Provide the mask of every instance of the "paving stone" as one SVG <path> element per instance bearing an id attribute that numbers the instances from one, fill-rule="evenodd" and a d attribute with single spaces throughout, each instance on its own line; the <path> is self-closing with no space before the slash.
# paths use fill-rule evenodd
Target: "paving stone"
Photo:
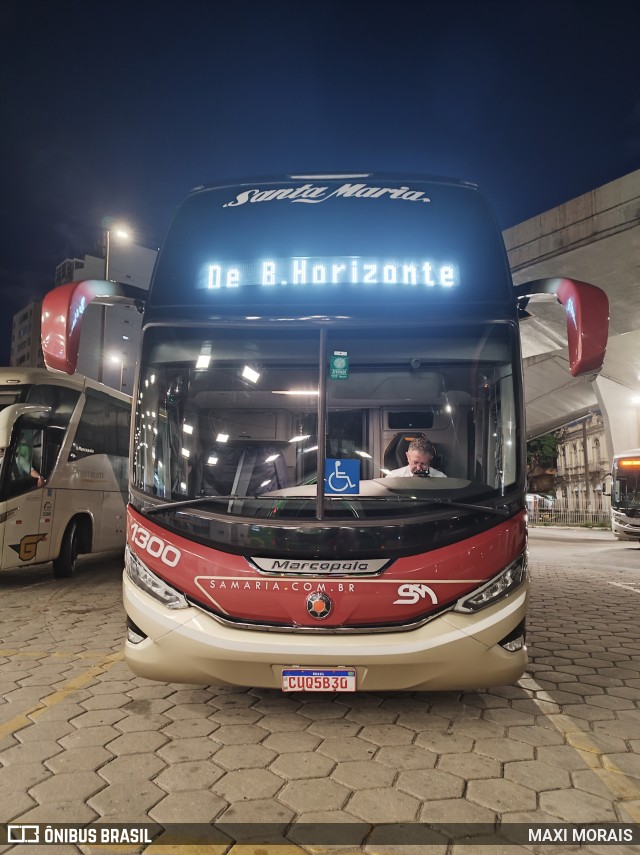
<path id="1" fill-rule="evenodd" d="M 44 761 L 47 767 L 56 774 L 64 772 L 96 770 L 114 756 L 108 750 L 100 746 L 93 746 L 88 748 L 80 748 L 65 750 Z"/>
<path id="2" fill-rule="evenodd" d="M 497 816 L 494 811 L 476 804 L 463 798 L 447 798 L 439 800 L 430 800 L 424 804 L 418 817 L 418 821 L 426 823 L 443 824 L 441 825 L 464 823 L 467 827 L 476 824 L 481 827 L 485 825 L 493 825 Z M 473 834 L 473 828 L 469 827 L 469 832 Z"/>
<path id="3" fill-rule="evenodd" d="M 0 788 L 22 790 L 27 791 L 36 785 L 48 779 L 53 777 L 51 770 L 41 763 L 36 761 L 14 764 L 0 769 Z"/>
<path id="4" fill-rule="evenodd" d="M 452 752 L 456 753 L 470 751 L 473 745 L 473 740 L 466 736 L 458 735 L 448 732 L 430 731 L 418 734 L 415 743 L 417 746 L 436 754 Z"/>
<path id="5" fill-rule="evenodd" d="M 585 792 L 573 789 L 545 792 L 540 795 L 540 807 L 547 812 L 567 822 L 576 823 L 590 823 L 613 822 L 618 821 L 610 800 Z"/>
<path id="6" fill-rule="evenodd" d="M 204 790 L 209 789 L 211 785 L 225 774 L 224 770 L 208 760 L 196 760 L 174 764 L 162 772 L 155 778 L 154 783 L 169 793 L 186 790 Z"/>
<path id="7" fill-rule="evenodd" d="M 478 739 L 474 745 L 474 752 L 504 762 L 511 760 L 524 760 L 533 759 L 534 755 L 534 748 L 526 743 L 504 737 L 498 738 Z"/>
<path id="8" fill-rule="evenodd" d="M 34 742 L 51 741 L 59 741 L 63 737 L 73 732 L 75 727 L 67 721 L 63 720 L 50 720 L 45 718 L 43 713 L 37 720 L 37 728 L 34 724 L 18 731 L 16 735 L 19 741 L 23 744 Z"/>
<path id="9" fill-rule="evenodd" d="M 261 742 L 265 737 L 268 732 L 254 725 L 223 725 L 211 735 L 211 739 L 222 744 L 253 744 Z"/>
<path id="10" fill-rule="evenodd" d="M 435 769 L 421 769 L 402 772 L 395 783 L 397 789 L 402 790 L 418 798 L 422 801 L 435 800 L 460 797 L 463 793 L 465 785 L 464 779 L 437 768 Z"/>
<path id="11" fill-rule="evenodd" d="M 171 687 L 164 684 L 153 682 L 149 682 L 148 684 L 137 687 L 128 692 L 128 698 L 135 700 L 163 698 L 166 698 L 175 693 Z"/>
<path id="12" fill-rule="evenodd" d="M 172 739 L 206 737 L 220 728 L 220 724 L 209 719 L 187 719 L 174 722 L 162 728 L 163 733 Z"/>
<path id="13" fill-rule="evenodd" d="M 589 767 L 579 750 L 568 745 L 564 746 L 541 747 L 537 749 L 536 753 L 538 761 L 551 766 L 556 766 L 569 772 Z"/>
<path id="14" fill-rule="evenodd" d="M 298 714 L 306 717 L 314 721 L 326 719 L 341 719 L 346 713 L 347 709 L 343 706 L 337 703 L 331 702 L 310 702 L 308 703 L 303 703 L 298 712 Z"/>
<path id="15" fill-rule="evenodd" d="M 255 701 L 255 696 L 251 695 L 246 688 L 238 687 L 234 687 L 238 691 L 228 692 L 222 692 L 218 691 L 208 702 L 209 706 L 218 710 L 235 708 L 250 707 L 254 705 Z"/>
<path id="16" fill-rule="evenodd" d="M 168 737 L 161 733 L 154 731 L 146 731 L 142 732 L 132 733 L 121 735 L 107 744 L 110 751 L 117 755 L 124 755 L 139 754 L 149 752 L 154 752 L 168 741 Z"/>
<path id="17" fill-rule="evenodd" d="M 27 744 L 18 743 L 0 753 L 0 762 L 4 766 L 12 766 L 25 763 L 42 762 L 63 751 L 62 746 L 54 741 L 46 741 L 34 741 Z"/>
<path id="18" fill-rule="evenodd" d="M 337 810 L 342 809 L 350 794 L 349 789 L 330 779 L 314 779 L 303 781 L 297 781 L 287 784 L 279 794 L 278 799 L 284 804 L 290 807 L 297 813 L 307 812 L 311 810 Z"/>
<path id="19" fill-rule="evenodd" d="M 368 725 L 391 724 L 395 723 L 398 718 L 398 714 L 390 710 L 375 706 L 364 707 L 348 710 L 345 717 L 348 720 L 353 721 L 362 725 Z"/>
<path id="20" fill-rule="evenodd" d="M 239 824 L 252 823 L 256 825 L 256 832 L 259 833 L 259 824 L 263 823 L 267 830 L 272 829 L 276 824 L 280 824 L 283 829 L 291 822 L 294 816 L 293 811 L 274 799 L 251 799 L 237 804 L 233 804 L 217 817 L 217 823 L 228 823 Z M 256 850 L 255 855 L 263 855 Z M 273 855 L 278 855 L 277 848 Z M 249 850 L 245 855 L 251 855 Z M 288 855 L 288 851 L 281 854 Z"/>
<path id="21" fill-rule="evenodd" d="M 210 716 L 210 720 L 220 725 L 239 724 L 254 724 L 261 721 L 266 715 L 252 707 L 249 708 L 225 709 L 214 711 Z"/>
<path id="22" fill-rule="evenodd" d="M 414 822 L 420 809 L 420 801 L 412 796 L 391 788 L 383 788 L 379 789 L 369 789 L 354 793 L 345 806 L 345 810 L 362 820 L 373 824 L 384 823 L 391 823 Z"/>
<path id="23" fill-rule="evenodd" d="M 19 816 L 18 820 L 21 824 L 38 823 L 48 824 L 52 821 L 50 817 L 54 816 L 57 824 L 69 823 L 76 825 L 81 825 L 92 822 L 96 819 L 97 813 L 89 806 L 81 801 L 62 801 L 58 802 L 49 802 L 37 805 Z"/>
<path id="24" fill-rule="evenodd" d="M 517 783 L 502 779 L 493 779 L 491 780 L 473 780 L 468 783 L 467 796 L 470 800 L 500 813 L 507 810 L 530 810 L 536 807 L 536 795 L 534 791 Z"/>
<path id="25" fill-rule="evenodd" d="M 563 744 L 564 738 L 562 734 L 555 728 L 536 725 L 532 727 L 515 727 L 509 728 L 508 734 L 510 738 L 521 741 L 533 746 L 558 745 Z"/>
<path id="26" fill-rule="evenodd" d="M 104 780 L 93 771 L 73 771 L 52 775 L 45 781 L 29 789 L 29 794 L 41 805 L 56 803 L 69 802 L 76 804 L 86 801 L 89 797 L 98 792 L 105 786 Z"/>
<path id="27" fill-rule="evenodd" d="M 67 749 L 94 746 L 103 746 L 108 744 L 120 735 L 116 729 L 110 726 L 99 726 L 95 727 L 88 727 L 77 730 L 64 737 L 60 740 L 60 744 Z"/>
<path id="28" fill-rule="evenodd" d="M 378 763 L 374 760 L 367 761 L 354 761 L 338 763 L 332 773 L 332 778 L 339 783 L 355 791 L 364 789 L 388 787 L 392 784 L 397 772 L 389 766 Z"/>
<path id="29" fill-rule="evenodd" d="M 539 792 L 546 790 L 559 789 L 569 787 L 571 782 L 568 772 L 555 766 L 548 765 L 538 760 L 530 761 L 514 761 L 504 764 L 504 778 L 530 788 Z"/>
<path id="30" fill-rule="evenodd" d="M 222 746 L 215 754 L 215 763 L 227 771 L 255 768 L 265 768 L 277 757 L 277 753 L 261 744 Z M 278 774 L 278 770 L 273 769 Z"/>
<path id="31" fill-rule="evenodd" d="M 137 779 L 132 781 L 119 781 L 114 784 L 110 784 L 88 800 L 87 804 L 101 816 L 109 816 L 113 821 L 128 822 L 130 817 L 140 813 L 145 814 L 167 794 L 152 782 Z M 118 820 L 113 819 L 116 817 L 123 817 Z"/>
<path id="32" fill-rule="evenodd" d="M 616 753 L 603 757 L 603 763 L 604 767 L 613 771 L 623 772 L 624 774 L 640 780 L 640 757 L 638 754 L 624 753 Z"/>
<path id="33" fill-rule="evenodd" d="M 263 740 L 262 745 L 279 754 L 303 751 L 315 751 L 322 742 L 321 738 L 310 733 L 306 732 L 296 733 L 294 740 L 288 731 L 287 732 L 273 733 Z M 322 750 L 323 754 L 331 755 Z"/>
<path id="34" fill-rule="evenodd" d="M 307 731 L 324 739 L 339 739 L 357 736 L 362 729 L 362 726 L 354 722 L 349 721 L 342 719 L 337 720 L 326 720 L 314 721 L 308 726 Z"/>
<path id="35" fill-rule="evenodd" d="M 134 759 L 129 755 L 114 758 L 112 754 L 110 761 L 98 769 L 98 774 L 110 784 L 125 783 L 135 780 L 151 780 L 166 767 L 166 763 L 153 753 L 142 753 L 135 755 Z"/>
<path id="36" fill-rule="evenodd" d="M 36 806 L 36 801 L 23 791 L 18 791 L 13 787 L 0 786 L 0 803 L 2 806 L 2 816 L 3 822 L 10 822 L 24 814 Z"/>
<path id="37" fill-rule="evenodd" d="M 190 689 L 183 689 L 176 691 L 172 691 L 170 695 L 164 695 L 168 706 L 173 706 L 185 704 L 207 704 L 212 701 L 213 706 L 217 706 L 210 690 L 201 688 L 192 688 Z"/>
<path id="38" fill-rule="evenodd" d="M 434 767 L 438 758 L 436 754 L 426 750 L 414 744 L 403 746 L 392 746 L 380 748 L 375 755 L 376 762 L 389 766 L 397 772 L 412 769 L 425 769 Z"/>
<path id="39" fill-rule="evenodd" d="M 171 792 L 149 810 L 149 817 L 162 824 L 181 823 L 209 823 L 214 821 L 227 806 L 225 801 L 206 790 L 197 790 L 191 789 L 187 791 Z M 211 853 L 214 847 L 207 847 L 207 851 Z M 184 847 L 188 850 L 192 847 Z"/>
<path id="40" fill-rule="evenodd" d="M 452 722 L 448 730 L 452 735 L 463 737 L 468 737 L 473 740 L 485 738 L 500 738 L 506 735 L 506 728 L 500 724 L 483 720 L 463 720 Z"/>
<path id="41" fill-rule="evenodd" d="M 284 779 L 265 769 L 255 769 L 249 774 L 241 770 L 229 772 L 213 784 L 212 790 L 232 804 L 237 801 L 263 799 L 273 797 L 285 784 Z"/>
<path id="42" fill-rule="evenodd" d="M 501 776 L 501 764 L 496 760 L 477 753 L 475 751 L 458 754 L 446 754 L 441 757 L 438 763 L 438 769 L 458 776 L 464 780 L 469 780 L 479 778 L 495 778 Z"/>
<path id="43" fill-rule="evenodd" d="M 71 724 L 77 729 L 106 725 L 112 725 L 127 717 L 127 713 L 118 708 L 105 708 L 97 710 L 87 711 L 71 719 Z"/>
<path id="44" fill-rule="evenodd" d="M 276 758 L 271 764 L 270 770 L 288 781 L 299 779 L 325 777 L 330 774 L 335 765 L 333 760 L 321 754 L 313 752 L 302 752 L 298 753 L 288 753 Z"/>
<path id="45" fill-rule="evenodd" d="M 279 714 L 272 714 L 263 716 L 259 722 L 259 726 L 265 730 L 271 732 L 277 732 L 288 731 L 293 732 L 305 730 L 309 724 L 308 720 L 295 713 L 283 713 Z"/>
<path id="46" fill-rule="evenodd" d="M 206 704 L 199 703 L 191 704 L 184 703 L 173 706 L 167 709 L 166 713 L 167 717 L 173 720 L 208 718 L 212 713 L 212 709 Z"/>
<path id="47" fill-rule="evenodd" d="M 412 731 L 397 725 L 372 725 L 364 727 L 359 734 L 359 738 L 366 740 L 378 746 L 394 746 L 412 744 L 416 734 Z"/>
<path id="48" fill-rule="evenodd" d="M 133 733 L 152 730 L 159 731 L 172 722 L 163 714 L 151 714 L 147 715 L 127 715 L 113 725 L 122 733 Z"/>
<path id="49" fill-rule="evenodd" d="M 221 748 L 220 744 L 214 742 L 206 736 L 199 736 L 191 738 L 175 738 L 159 748 L 156 753 L 170 764 L 180 762 L 192 760 L 207 759 L 218 753 Z M 164 734 L 168 733 L 165 729 Z"/>
<path id="50" fill-rule="evenodd" d="M 113 693 L 88 698 L 81 702 L 81 706 L 88 711 L 104 709 L 112 709 L 121 708 L 125 705 L 130 702 L 130 697 L 123 693 Z"/>

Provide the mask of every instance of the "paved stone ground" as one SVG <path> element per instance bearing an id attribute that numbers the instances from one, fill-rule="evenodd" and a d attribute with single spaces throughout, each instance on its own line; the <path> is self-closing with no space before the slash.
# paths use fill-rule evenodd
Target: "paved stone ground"
<path id="1" fill-rule="evenodd" d="M 238 688 L 220 689 L 154 683 L 131 675 L 120 653 L 123 629 L 119 561 L 88 560 L 77 579 L 54 583 L 47 568 L 0 578 L 2 609 L 0 640 L 0 822 L 246 823 L 426 823 L 445 829 L 453 823 L 466 823 L 471 838 L 466 845 L 448 844 L 446 838 L 410 851 L 447 853 L 552 851 L 551 847 L 521 845 L 473 845 L 474 824 L 483 832 L 495 823 L 640 823 L 640 569 L 610 557 L 607 565 L 584 569 L 564 556 L 571 547 L 560 544 L 558 561 L 552 561 L 532 543 L 533 584 L 529 624 L 530 669 L 517 685 L 467 693 L 323 695 L 285 695 L 276 691 Z M 265 846 L 224 845 L 200 847 L 202 852 L 247 855 Z M 47 848 L 50 853 L 97 852 L 97 848 L 62 844 Z M 380 837 L 363 848 L 368 853 L 398 852 Z M 580 851 L 621 853 L 638 851 L 622 844 Z M 282 852 L 319 851 L 322 847 L 279 846 Z M 147 852 L 174 853 L 177 848 L 154 843 Z M 143 846 L 120 847 L 104 851 L 139 852 Z M 17 845 L 11 851 L 33 853 L 33 847 Z"/>

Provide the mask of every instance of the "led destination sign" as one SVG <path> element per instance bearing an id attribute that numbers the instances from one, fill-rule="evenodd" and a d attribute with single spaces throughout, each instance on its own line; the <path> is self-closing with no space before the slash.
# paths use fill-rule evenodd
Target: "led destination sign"
<path id="1" fill-rule="evenodd" d="M 247 285 L 258 285 L 266 287 L 285 286 L 315 286 L 344 284 L 422 287 L 431 288 L 451 288 L 459 285 L 459 274 L 456 265 L 445 263 L 438 263 L 430 259 L 388 260 L 366 257 L 336 256 L 332 257 L 297 257 L 270 259 L 252 262 L 212 262 L 206 266 L 204 282 L 200 287 L 213 290 L 238 288 Z"/>

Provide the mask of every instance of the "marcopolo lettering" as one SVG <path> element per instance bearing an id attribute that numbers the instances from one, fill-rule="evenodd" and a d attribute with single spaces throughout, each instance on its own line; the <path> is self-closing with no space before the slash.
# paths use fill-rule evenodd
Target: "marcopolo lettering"
<path id="1" fill-rule="evenodd" d="M 272 559 L 267 558 L 251 557 L 251 561 L 262 572 L 289 575 L 377 575 L 392 563 L 388 559 L 338 560 L 308 560 L 276 558 Z"/>
<path id="2" fill-rule="evenodd" d="M 299 203 L 316 204 L 335 197 L 379 198 L 387 196 L 392 199 L 398 199 L 415 202 L 430 202 L 424 191 L 414 190 L 407 186 L 393 187 L 381 187 L 371 186 L 364 183 L 346 183 L 329 193 L 329 187 L 306 184 L 296 188 L 259 189 L 255 188 L 243 191 L 236 195 L 235 199 L 225 203 L 222 207 L 235 207 L 248 203 L 252 203 L 282 200 Z"/>

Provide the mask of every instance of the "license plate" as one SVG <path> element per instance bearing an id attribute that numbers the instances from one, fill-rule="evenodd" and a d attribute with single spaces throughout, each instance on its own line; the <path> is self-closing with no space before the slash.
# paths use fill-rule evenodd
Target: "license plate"
<path id="1" fill-rule="evenodd" d="M 291 668 L 282 670 L 282 690 L 286 692 L 296 691 L 313 692 L 356 692 L 356 669 L 309 669 Z"/>

